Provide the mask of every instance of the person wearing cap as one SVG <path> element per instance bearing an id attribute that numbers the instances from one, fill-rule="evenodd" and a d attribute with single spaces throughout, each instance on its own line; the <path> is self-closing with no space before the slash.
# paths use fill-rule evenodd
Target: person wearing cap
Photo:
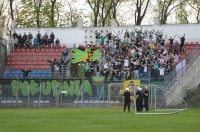
<path id="1" fill-rule="evenodd" d="M 126 88 L 126 90 L 123 95 L 124 97 L 124 113 L 126 109 L 126 106 L 128 106 L 128 110 L 130 113 L 130 101 L 131 103 L 130 95 L 131 95 L 129 91 L 129 88 Z"/>
<path id="2" fill-rule="evenodd" d="M 148 87 L 145 87 L 144 94 L 144 98 L 143 96 L 144 100 L 144 106 L 147 112 L 148 110 L 149 112 L 149 106 L 148 102 L 149 96 L 149 92 Z"/>

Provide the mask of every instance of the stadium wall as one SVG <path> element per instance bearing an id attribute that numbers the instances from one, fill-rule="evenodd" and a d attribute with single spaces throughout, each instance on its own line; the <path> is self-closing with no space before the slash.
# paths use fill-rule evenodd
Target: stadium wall
<path id="1" fill-rule="evenodd" d="M 36 36 L 36 35 L 39 30 L 41 34 L 44 35 L 45 33 L 46 32 L 49 36 L 52 31 L 53 31 L 55 35 L 55 37 L 60 39 L 61 44 L 67 44 L 68 47 L 73 47 L 73 46 L 75 43 L 77 47 L 80 44 L 90 44 L 92 41 L 94 44 L 95 40 L 95 35 L 94 33 L 96 29 L 98 32 L 103 31 L 105 34 L 109 32 L 110 31 L 112 31 L 112 33 L 117 34 L 114 32 L 122 31 L 122 29 L 124 33 L 127 28 L 130 32 L 131 31 L 135 29 L 140 29 L 142 28 L 144 32 L 145 29 L 150 30 L 154 29 L 155 31 L 165 29 L 163 30 L 164 38 L 166 34 L 168 37 L 176 35 L 176 34 L 180 36 L 184 34 L 185 32 L 186 37 L 186 41 L 190 42 L 192 41 L 193 42 L 200 41 L 199 34 L 195 31 L 200 31 L 200 24 L 177 24 L 173 25 L 155 25 L 139 26 L 135 26 L 117 27 L 113 26 L 109 27 L 87 27 L 67 28 L 18 28 L 18 27 L 14 29 L 17 33 L 21 33 L 23 35 L 25 31 L 28 34 L 30 32 L 34 35 L 32 36 Z M 174 39 L 179 41 L 179 38 L 177 37 Z"/>
<path id="2" fill-rule="evenodd" d="M 197 86 L 199 85 L 197 84 L 200 84 L 200 56 L 195 62 L 188 70 L 189 71 L 186 71 L 176 84 L 170 89 L 170 92 L 178 96 L 179 97 L 184 98 L 185 96 L 186 90 L 189 89 L 193 88 Z M 181 102 L 177 102 L 173 100 L 175 98 L 171 98 L 171 95 L 170 94 L 166 94 L 166 105 L 176 105 L 180 103 Z"/>

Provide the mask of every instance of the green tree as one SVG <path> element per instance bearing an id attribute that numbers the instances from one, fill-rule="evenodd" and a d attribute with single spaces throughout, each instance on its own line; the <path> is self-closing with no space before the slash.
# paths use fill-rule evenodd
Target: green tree
<path id="1" fill-rule="evenodd" d="M 199 103 L 200 97 L 200 83 L 196 88 L 190 89 L 186 91 L 186 94 L 184 99 L 187 103 L 188 107 L 193 108 L 200 108 L 200 101 Z"/>
<path id="2" fill-rule="evenodd" d="M 54 1 L 54 2 L 43 0 L 34 0 L 30 1 L 24 0 L 20 0 L 19 5 L 18 11 L 18 15 L 16 21 L 18 26 L 23 27 L 53 27 L 57 26 L 58 19 L 56 22 L 55 18 L 55 14 L 58 14 L 61 5 L 62 7 L 63 5 L 55 0 Z"/>

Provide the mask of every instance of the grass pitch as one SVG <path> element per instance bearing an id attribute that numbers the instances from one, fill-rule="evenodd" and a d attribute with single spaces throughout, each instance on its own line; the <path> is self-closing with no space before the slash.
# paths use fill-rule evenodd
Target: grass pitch
<path id="1" fill-rule="evenodd" d="M 127 112 L 124 113 L 122 109 L 113 109 L 79 108 L 59 108 L 57 109 L 51 108 L 47 109 L 0 109 L 0 132 L 200 132 L 200 109 L 192 109 L 182 112 L 170 115 L 136 115 L 132 112 L 129 113 Z"/>

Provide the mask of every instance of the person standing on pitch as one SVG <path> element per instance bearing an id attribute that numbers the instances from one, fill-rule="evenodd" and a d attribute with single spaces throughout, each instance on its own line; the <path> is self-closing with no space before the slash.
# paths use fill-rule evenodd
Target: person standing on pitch
<path id="1" fill-rule="evenodd" d="M 149 96 L 149 92 L 148 87 L 145 87 L 144 94 L 144 106 L 147 112 L 148 110 L 149 112 L 149 106 L 148 102 Z"/>
<path id="2" fill-rule="evenodd" d="M 124 97 L 124 113 L 126 109 L 126 106 L 128 106 L 128 110 L 130 113 L 130 101 L 131 103 L 130 95 L 131 95 L 129 91 L 129 88 L 126 88 L 126 90 L 123 95 Z"/>
<path id="3" fill-rule="evenodd" d="M 142 106 L 143 98 L 143 93 L 142 88 L 138 88 L 136 94 L 136 104 L 137 112 L 142 112 L 143 111 L 142 107 L 144 106 Z"/>

